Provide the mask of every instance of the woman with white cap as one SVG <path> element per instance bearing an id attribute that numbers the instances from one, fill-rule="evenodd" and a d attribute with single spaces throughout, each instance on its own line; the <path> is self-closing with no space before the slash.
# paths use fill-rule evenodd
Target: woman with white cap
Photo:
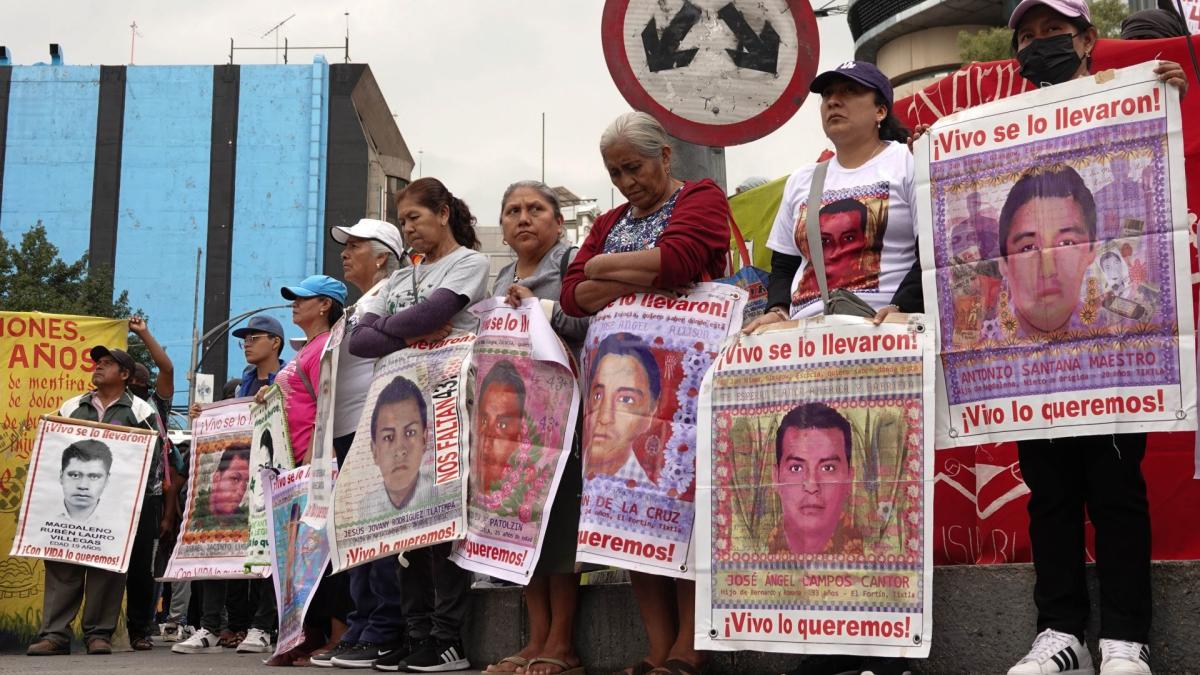
<path id="1" fill-rule="evenodd" d="M 348 570 L 349 592 L 354 608 L 348 617 L 346 630 L 334 647 L 312 656 L 312 665 L 351 668 L 370 668 L 381 653 L 385 653 L 401 640 L 404 626 L 400 598 L 397 557 L 386 557 Z M 372 219 L 362 219 L 352 226 L 334 226 L 330 232 L 331 237 L 344 247 L 340 255 L 345 280 L 357 288 L 365 299 L 377 296 L 392 273 L 400 268 L 404 245 L 398 228 L 390 223 Z M 334 404 L 331 408 L 332 419 L 333 447 L 339 466 L 344 464 L 363 410 L 377 359 L 357 357 L 349 352 L 349 334 L 357 323 L 366 304 L 361 301 L 348 309 L 344 337 L 337 346 L 338 356 Z"/>

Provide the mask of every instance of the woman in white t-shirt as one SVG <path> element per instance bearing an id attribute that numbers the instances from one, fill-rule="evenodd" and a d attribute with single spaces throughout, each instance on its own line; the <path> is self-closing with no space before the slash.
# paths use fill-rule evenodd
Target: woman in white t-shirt
<path id="1" fill-rule="evenodd" d="M 487 256 L 475 250 L 479 245 L 470 209 L 437 179 L 425 177 L 414 181 L 397 195 L 397 213 L 404 239 L 414 252 L 414 264 L 400 269 L 389 278 L 380 294 L 359 300 L 358 322 L 349 337 L 349 353 L 363 358 L 380 358 L 422 340 L 440 339 L 453 331 L 474 332 L 479 321 L 465 308 L 487 296 L 490 267 Z M 410 566 L 401 572 L 401 600 L 409 641 L 407 648 L 393 648 L 372 662 L 379 670 L 456 670 L 468 667 L 461 641 L 462 622 L 467 612 L 468 574 L 449 560 L 449 542 L 404 552 Z"/>
<path id="2" fill-rule="evenodd" d="M 892 114 L 893 92 L 888 79 L 871 63 L 850 61 L 815 78 L 809 89 L 821 95 L 822 127 L 837 152 L 830 160 L 822 191 L 819 216 L 825 272 L 829 288 L 852 291 L 876 310 L 876 323 L 892 311 L 922 311 L 922 303 L 914 210 L 914 162 L 906 143 L 908 132 Z M 770 323 L 823 314 L 824 310 L 814 268 L 810 265 L 806 214 L 815 164 L 801 168 L 790 176 L 767 245 L 773 252 L 768 298 L 769 311 L 743 329 L 747 333 Z"/>

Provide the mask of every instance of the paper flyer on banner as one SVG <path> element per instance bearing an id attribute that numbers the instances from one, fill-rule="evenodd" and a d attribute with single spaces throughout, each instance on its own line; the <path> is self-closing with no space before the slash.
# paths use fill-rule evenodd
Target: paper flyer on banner
<path id="1" fill-rule="evenodd" d="M 927 658 L 932 630 L 933 433 L 928 423 L 934 408 L 934 339 L 921 314 L 875 326 L 867 319 L 844 316 L 816 318 L 729 342 L 706 377 L 701 391 L 697 503 L 696 649 L 700 649 Z"/>
<path id="2" fill-rule="evenodd" d="M 700 383 L 725 339 L 740 329 L 746 291 L 725 284 L 699 283 L 687 295 L 632 294 L 615 301 L 593 317 L 582 353 L 583 459 L 584 480 L 576 560 L 678 578 L 695 579 L 692 545 L 696 467 L 696 418 Z"/>
<path id="3" fill-rule="evenodd" d="M 92 424 L 66 418 L 46 416 L 39 422 L 12 549 L 9 555 L 66 562 L 123 573 L 128 569 L 130 552 L 140 513 L 156 434 L 146 430 Z"/>
<path id="4" fill-rule="evenodd" d="M 251 409 L 254 399 L 246 397 L 218 402 L 204 407 L 200 416 L 193 421 L 188 493 L 176 546 L 163 576 L 164 580 L 255 578 L 263 577 L 267 572 L 259 567 L 250 572 L 246 568 L 249 539 L 249 484 L 251 476 L 251 445 L 253 441 L 254 427 Z"/>
<path id="5" fill-rule="evenodd" d="M 476 303 L 471 310 L 481 321 L 473 353 L 475 405 L 471 412 L 472 430 L 466 539 L 456 542 L 450 558 L 462 568 L 527 585 L 539 558 L 550 511 L 574 439 L 579 393 L 568 355 L 536 298 L 528 298 L 516 309 L 499 297 Z"/>
<path id="6" fill-rule="evenodd" d="M 333 447 L 333 425 L 340 346 L 345 338 L 347 317 L 343 316 L 331 329 L 329 339 L 321 356 L 317 392 L 317 403 L 313 432 L 313 452 L 309 467 L 309 492 L 303 516 L 305 524 L 317 530 L 325 530 L 333 487 L 332 477 L 336 469 L 336 454 Z"/>
<path id="7" fill-rule="evenodd" d="M 332 526 L 327 528 L 334 570 L 339 571 L 388 555 L 463 538 L 465 531 L 466 482 L 463 475 L 469 432 L 468 407 L 472 347 L 476 339 L 473 333 L 455 333 L 435 343 L 419 342 L 378 360 L 355 437 L 333 490 Z"/>
<path id="8" fill-rule="evenodd" d="M 265 389 L 263 404 L 253 404 L 250 409 L 254 427 L 250 458 L 249 499 L 249 539 L 246 564 L 270 573 L 270 555 L 267 528 L 267 509 L 263 484 L 259 479 L 259 469 L 266 467 L 289 470 L 295 466 L 285 411 L 285 395 L 278 385 L 273 384 Z"/>
<path id="9" fill-rule="evenodd" d="M 1152 63 L 1095 75 L 968 109 L 938 121 L 921 140 L 916 150 L 919 237 L 926 311 L 938 330 L 941 372 L 936 411 L 938 448 L 1013 440 L 1134 432 L 1196 430 L 1195 349 L 1180 109 L 1177 89 L 1157 81 Z"/>
<path id="10" fill-rule="evenodd" d="M 303 620 L 328 563 L 330 555 L 327 538 L 323 531 L 311 527 L 301 519 L 309 496 L 310 467 L 306 465 L 277 474 L 269 469 L 261 469 L 261 479 L 269 508 L 268 527 L 273 582 L 278 610 L 279 628 L 274 654 L 281 654 L 299 645 L 304 639 Z"/>

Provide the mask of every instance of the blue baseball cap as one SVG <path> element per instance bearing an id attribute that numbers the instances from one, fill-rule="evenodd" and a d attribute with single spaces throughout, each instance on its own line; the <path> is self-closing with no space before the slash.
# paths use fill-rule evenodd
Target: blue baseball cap
<path id="1" fill-rule="evenodd" d="M 321 296 L 328 297 L 343 305 L 345 304 L 347 290 L 344 283 L 326 275 L 313 275 L 302 281 L 299 285 L 291 286 L 286 286 L 281 289 L 281 294 L 284 299 L 291 300 Z"/>
<path id="2" fill-rule="evenodd" d="M 893 89 L 889 79 L 873 64 L 863 61 L 848 61 L 841 64 L 834 69 L 823 73 L 814 78 L 809 88 L 812 93 L 821 94 L 836 78 L 847 78 L 871 89 L 878 91 L 885 99 L 890 110 L 894 101 Z"/>
<path id="3" fill-rule="evenodd" d="M 260 314 L 251 317 L 246 325 L 233 331 L 232 334 L 235 338 L 244 338 L 253 333 L 264 333 L 278 337 L 283 338 L 285 337 L 282 326 L 279 321 L 269 316 Z"/>

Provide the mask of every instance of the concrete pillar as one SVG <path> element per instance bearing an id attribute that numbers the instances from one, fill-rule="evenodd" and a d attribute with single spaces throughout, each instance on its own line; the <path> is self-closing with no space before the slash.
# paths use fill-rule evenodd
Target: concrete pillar
<path id="1" fill-rule="evenodd" d="M 670 136 L 670 144 L 672 148 L 671 173 L 675 178 L 692 181 L 708 178 L 712 179 L 724 192 L 728 193 L 726 178 L 725 149 L 721 147 L 713 147 L 694 144 Z"/>

